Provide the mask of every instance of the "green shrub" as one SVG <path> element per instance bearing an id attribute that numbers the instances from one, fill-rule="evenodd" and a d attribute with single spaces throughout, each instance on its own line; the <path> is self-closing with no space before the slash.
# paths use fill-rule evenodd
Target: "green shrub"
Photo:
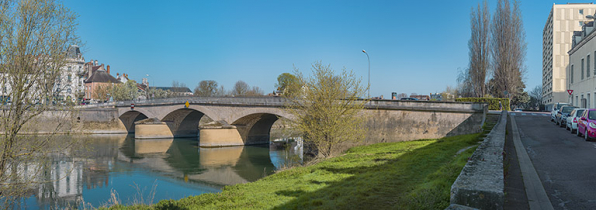
<path id="1" fill-rule="evenodd" d="M 504 111 L 505 110 L 510 111 L 510 102 L 508 98 L 456 98 L 456 100 L 454 101 L 461 102 L 479 102 L 488 103 L 489 106 L 489 110 L 499 110 L 499 102 L 500 100 Z"/>

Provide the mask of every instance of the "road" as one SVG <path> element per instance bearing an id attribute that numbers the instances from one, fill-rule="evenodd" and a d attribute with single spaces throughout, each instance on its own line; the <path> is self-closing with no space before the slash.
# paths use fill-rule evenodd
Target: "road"
<path id="1" fill-rule="evenodd" d="M 550 121 L 550 115 L 541 113 L 510 112 L 514 116 L 517 124 L 522 142 L 537 172 L 554 209 L 596 209 L 596 141 L 594 140 L 587 142 L 564 128 L 560 128 Z"/>

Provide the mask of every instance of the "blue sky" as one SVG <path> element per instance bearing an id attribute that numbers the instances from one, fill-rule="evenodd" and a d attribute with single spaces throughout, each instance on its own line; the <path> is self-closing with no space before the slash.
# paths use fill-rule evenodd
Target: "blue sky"
<path id="1" fill-rule="evenodd" d="M 371 66 L 371 96 L 390 96 L 391 92 L 426 94 L 443 91 L 448 86 L 455 86 L 458 70 L 467 68 L 470 15 L 471 8 L 482 1 L 477 0 L 375 1 L 303 1 L 227 1 L 119 1 L 113 0 L 93 1 L 65 0 L 64 4 L 79 15 L 78 34 L 84 43 L 83 53 L 86 60 L 92 59 L 111 66 L 112 74 L 125 73 L 138 82 L 148 73 L 151 86 L 170 86 L 174 80 L 185 84 L 192 89 L 202 80 L 214 80 L 229 90 L 240 79 L 252 86 L 258 86 L 267 93 L 273 91 L 277 76 L 285 72 L 292 72 L 294 66 L 305 72 L 310 72 L 310 66 L 315 60 L 330 65 L 337 70 L 344 68 L 353 70 L 366 86 L 368 67 L 367 57 L 361 52 L 364 48 L 370 56 Z M 553 1 L 535 0 L 522 2 L 523 21 L 526 33 L 527 49 L 525 82 L 528 90 L 541 84 L 542 70 L 542 31 L 553 3 L 564 3 L 568 1 Z M 493 13 L 497 0 L 492 0 L 488 3 Z"/>

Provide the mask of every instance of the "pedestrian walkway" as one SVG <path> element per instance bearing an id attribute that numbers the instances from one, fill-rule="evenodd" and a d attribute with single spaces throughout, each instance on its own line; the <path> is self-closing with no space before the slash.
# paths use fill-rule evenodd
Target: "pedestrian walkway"
<path id="1" fill-rule="evenodd" d="M 547 209 L 554 209 L 547 195 L 535 169 L 520 138 L 520 134 L 514 117 L 516 113 L 510 113 L 510 123 L 507 127 L 508 133 L 506 141 L 506 158 L 507 171 L 505 175 L 505 195 L 506 193 L 505 209 Z M 548 116 L 548 114 L 540 114 L 543 116 Z"/>

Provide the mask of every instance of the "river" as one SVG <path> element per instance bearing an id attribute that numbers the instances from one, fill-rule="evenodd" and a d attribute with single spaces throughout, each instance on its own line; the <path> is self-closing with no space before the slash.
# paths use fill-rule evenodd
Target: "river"
<path id="1" fill-rule="evenodd" d="M 85 141 L 84 146 L 66 155 L 48 155 L 47 163 L 42 172 L 43 176 L 33 178 L 41 183 L 31 186 L 17 208 L 26 209 L 44 209 L 89 207 L 94 208 L 116 204 L 155 203 L 165 199 L 178 199 L 198 194 L 220 192 L 223 186 L 252 182 L 271 174 L 277 169 L 300 163 L 302 149 L 294 144 L 288 147 L 270 145 L 212 148 L 199 148 L 197 139 L 168 139 L 136 140 L 130 135 L 90 135 L 85 136 L 65 136 Z"/>

